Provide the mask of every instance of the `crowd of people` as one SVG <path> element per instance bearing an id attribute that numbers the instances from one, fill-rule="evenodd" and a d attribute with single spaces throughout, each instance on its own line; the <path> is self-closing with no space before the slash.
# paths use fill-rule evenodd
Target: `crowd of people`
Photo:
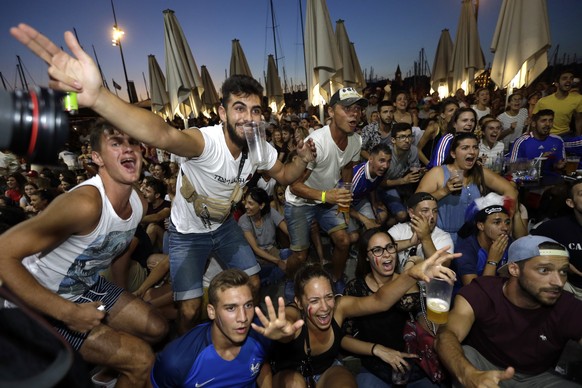
<path id="1" fill-rule="evenodd" d="M 555 369 L 567 343 L 582 341 L 582 175 L 579 167 L 566 169 L 567 157 L 581 154 L 582 98 L 577 90 L 579 81 L 571 70 L 561 70 L 551 88 L 540 83 L 511 93 L 504 108 L 502 91 L 482 88 L 466 97 L 462 89 L 442 100 L 437 93 L 420 98 L 401 90 L 340 88 L 331 96 L 323 123 L 306 104 L 274 112 L 264 105 L 262 86 L 250 76 L 232 75 L 222 85 L 222 102 L 214 119 L 180 131 L 152 113 L 123 101 L 103 88 L 98 69 L 70 32 L 64 36 L 71 55 L 30 27 L 22 24 L 10 32 L 50 65 L 51 87 L 78 93 L 78 102 L 99 114 L 89 136 L 59 152 L 60 168 L 33 167 L 9 150 L 1 150 L 0 163 L 4 196 L 0 199 L 0 280 L 26 304 L 42 314 L 88 365 L 120 386 L 388 387 L 401 383 L 396 377 L 408 373 L 408 386 L 577 386 L 575 370 Z M 427 317 L 424 288 L 434 277 L 454 284 L 454 300 L 447 324 L 437 324 Z M 268 124 L 264 159 L 257 163 L 249 154 L 243 126 L 251 120 Z M 348 356 L 361 360 L 357 371 L 346 368 L 343 361 Z M 556 177 L 551 186 L 543 186 L 539 175 Z M 355 273 L 346 270 L 350 256 L 357 260 Z M 516 165 L 527 165 L 527 176 L 539 174 L 528 181 Z M 14 307 L 13 301 L 5 300 L 4 307 Z"/>

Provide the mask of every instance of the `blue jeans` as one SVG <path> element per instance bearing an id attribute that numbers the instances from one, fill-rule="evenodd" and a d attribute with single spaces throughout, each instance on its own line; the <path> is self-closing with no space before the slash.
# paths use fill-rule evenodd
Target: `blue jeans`
<path id="1" fill-rule="evenodd" d="M 280 280 L 284 278 L 285 274 L 277 265 L 272 263 L 265 260 L 260 260 L 260 264 L 261 268 L 259 275 L 261 282 L 261 287 L 269 286 L 276 283 Z M 279 259 L 286 260 L 292 254 L 291 250 L 287 248 L 279 250 Z"/>
<path id="2" fill-rule="evenodd" d="M 391 382 L 387 382 L 380 378 L 375 375 L 365 368 L 361 367 L 356 379 L 358 387 L 375 388 L 390 388 L 393 386 Z M 411 380 L 405 385 L 408 387 L 423 388 L 440 387 L 440 385 L 433 383 L 429 379 L 425 377 L 415 380 L 414 379 L 415 377 L 418 378 L 420 372 L 414 370 L 418 368 L 413 365 L 413 371 L 411 376 Z"/>
<path id="3" fill-rule="evenodd" d="M 203 295 L 202 279 L 209 258 L 212 253 L 223 268 L 238 268 L 250 275 L 258 274 L 260 267 L 256 260 L 254 253 L 245 238 L 241 229 L 233 218 L 229 217 L 218 229 L 212 232 L 184 234 L 178 232 L 172 222 L 168 230 L 169 238 L 170 272 L 175 301 L 198 298 Z"/>

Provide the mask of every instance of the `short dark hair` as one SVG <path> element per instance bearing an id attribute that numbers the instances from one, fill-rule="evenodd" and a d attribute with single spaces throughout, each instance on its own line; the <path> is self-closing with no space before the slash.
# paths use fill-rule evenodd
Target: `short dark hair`
<path id="1" fill-rule="evenodd" d="M 263 92 L 263 88 L 260 83 L 253 78 L 247 75 L 237 74 L 238 75 L 233 75 L 226 79 L 221 88 L 223 97 L 222 104 L 225 109 L 231 96 L 232 95 L 242 95 L 244 96 L 255 95 L 262 99 Z"/>
<path id="2" fill-rule="evenodd" d="M 209 304 L 216 306 L 218 302 L 218 292 L 228 289 L 244 286 L 250 287 L 252 294 L 254 291 L 250 284 L 250 278 L 243 270 L 232 268 L 221 272 L 212 279 L 209 285 L 208 294 Z"/>
<path id="3" fill-rule="evenodd" d="M 435 197 L 431 194 L 427 192 L 416 192 L 410 196 L 407 202 L 407 207 L 412 209 L 415 208 L 417 204 L 426 200 L 431 200 L 437 202 L 438 202 Z"/>
<path id="4" fill-rule="evenodd" d="M 390 106 L 394 107 L 394 104 L 392 100 L 383 100 L 378 103 L 378 110 L 379 112 L 381 108 L 385 106 Z"/>
<path id="5" fill-rule="evenodd" d="M 392 153 L 391 149 L 387 144 L 383 143 L 379 143 L 373 147 L 372 148 L 370 151 L 370 155 L 376 155 L 380 153 L 381 152 L 383 152 L 389 155 L 392 155 Z"/>
<path id="6" fill-rule="evenodd" d="M 101 152 L 101 142 L 103 134 L 107 135 L 111 135 L 116 132 L 122 133 L 119 130 L 107 121 L 104 119 L 100 118 L 92 125 L 90 133 L 90 144 L 93 151 Z"/>
<path id="7" fill-rule="evenodd" d="M 532 121 L 535 122 L 543 116 L 550 116 L 554 117 L 554 111 L 550 109 L 542 109 L 532 115 Z"/>
<path id="8" fill-rule="evenodd" d="M 391 137 L 395 138 L 398 133 L 401 132 L 408 130 L 412 130 L 412 128 L 411 124 L 407 123 L 394 123 L 391 130 Z"/>
<path id="9" fill-rule="evenodd" d="M 557 74 L 555 80 L 556 82 L 559 81 L 559 80 L 563 74 L 572 74 L 574 77 L 575 73 L 572 68 L 562 68 Z"/>
<path id="10" fill-rule="evenodd" d="M 167 187 L 165 183 L 162 180 L 151 177 L 147 177 L 153 179 L 146 179 L 145 182 L 145 186 L 147 187 L 151 187 L 155 193 L 159 194 L 163 200 L 167 193 Z"/>

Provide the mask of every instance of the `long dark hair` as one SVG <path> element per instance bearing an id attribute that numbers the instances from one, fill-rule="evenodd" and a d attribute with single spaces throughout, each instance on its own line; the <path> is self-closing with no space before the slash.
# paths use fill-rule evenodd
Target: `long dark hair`
<path id="1" fill-rule="evenodd" d="M 372 271 L 370 263 L 367 259 L 368 247 L 369 242 L 374 235 L 382 233 L 387 235 L 393 244 L 395 244 L 395 240 L 385 229 L 379 228 L 371 228 L 362 233 L 358 241 L 358 256 L 355 274 L 357 278 L 363 279 L 366 275 Z"/>
<path id="2" fill-rule="evenodd" d="M 250 196 L 256 203 L 260 205 L 265 205 L 260 210 L 261 217 L 263 217 L 269 213 L 270 213 L 270 203 L 269 196 L 265 190 L 261 188 L 257 187 L 253 187 L 246 193 L 245 198 Z"/>
<path id="3" fill-rule="evenodd" d="M 461 107 L 456 110 L 453 116 L 449 122 L 447 128 L 447 132 L 452 134 L 456 134 L 456 130 L 454 127 L 454 125 L 459 118 L 461 114 L 462 114 L 466 112 L 470 112 L 474 115 L 475 123 L 473 128 L 473 132 L 474 131 L 477 125 L 477 116 L 476 111 L 469 107 Z"/>
<path id="4" fill-rule="evenodd" d="M 474 133 L 463 133 L 465 132 L 455 135 L 451 144 L 449 152 L 443 163 L 443 169 L 447 165 L 452 165 L 455 161 L 451 154 L 459 147 L 461 142 L 468 139 L 474 139 L 479 145 L 479 141 L 477 137 Z M 468 172 L 468 182 L 476 184 L 482 196 L 486 194 L 486 189 L 484 183 L 484 177 L 483 168 L 481 164 L 475 162 L 472 168 Z"/>
<path id="5" fill-rule="evenodd" d="M 322 265 L 318 263 L 308 264 L 301 267 L 297 272 L 294 279 L 294 289 L 295 295 L 299 300 L 305 293 L 305 287 L 308 282 L 312 279 L 320 277 L 326 278 L 333 287 L 333 281 L 331 276 L 329 272 L 324 269 Z"/>

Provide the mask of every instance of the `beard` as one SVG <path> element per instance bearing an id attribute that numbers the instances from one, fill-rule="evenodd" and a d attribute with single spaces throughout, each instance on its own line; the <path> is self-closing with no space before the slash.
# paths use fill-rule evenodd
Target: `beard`
<path id="1" fill-rule="evenodd" d="M 538 303 L 544 306 L 552 306 L 556 303 L 559 298 L 545 298 L 542 296 L 542 292 L 547 291 L 562 291 L 562 289 L 552 288 L 544 288 L 536 289 L 533 284 L 524 279 L 521 276 L 517 278 L 519 287 L 522 291 L 524 296 L 528 297 L 529 299 Z"/>
<path id="2" fill-rule="evenodd" d="M 235 128 L 227 119 L 225 124 L 230 138 L 236 145 L 242 149 L 246 149 L 247 145 L 247 142 L 245 138 L 238 135 Z"/>

